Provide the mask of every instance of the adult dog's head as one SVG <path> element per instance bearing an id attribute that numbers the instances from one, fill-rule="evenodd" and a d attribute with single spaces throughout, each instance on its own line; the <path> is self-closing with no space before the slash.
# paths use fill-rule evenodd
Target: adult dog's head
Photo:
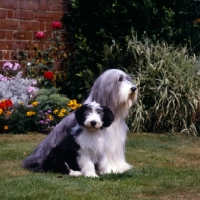
<path id="1" fill-rule="evenodd" d="M 113 112 L 115 116 L 115 117 L 120 116 L 126 117 L 130 108 L 133 104 L 133 103 L 137 101 L 137 89 L 136 85 L 133 84 L 132 81 L 131 77 L 127 74 L 120 70 L 115 69 L 111 69 L 106 71 L 95 81 L 95 82 L 91 90 L 88 98 L 85 103 L 89 103 L 90 102 L 95 101 L 110 108 Z"/>
<path id="2" fill-rule="evenodd" d="M 107 107 L 99 104 L 94 101 L 88 104 L 85 104 L 78 108 L 75 112 L 75 117 L 77 121 L 80 126 L 84 126 L 88 132 L 93 132 L 100 129 L 103 129 L 103 127 L 109 127 L 114 120 L 114 116 L 111 110 Z"/>

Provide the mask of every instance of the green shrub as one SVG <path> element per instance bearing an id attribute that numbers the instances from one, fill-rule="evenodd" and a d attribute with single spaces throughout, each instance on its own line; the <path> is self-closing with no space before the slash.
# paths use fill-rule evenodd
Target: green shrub
<path id="1" fill-rule="evenodd" d="M 196 129 L 199 123 L 197 118 L 199 106 L 199 98 L 200 91 L 199 87 L 200 81 L 200 66 L 198 57 L 189 55 L 186 47 L 175 47 L 172 45 L 168 45 L 165 41 L 154 43 L 149 39 L 145 37 L 140 42 L 134 34 L 133 34 L 131 38 L 127 38 L 127 51 L 123 51 L 117 46 L 112 48 L 113 52 L 108 48 L 104 53 L 105 63 L 109 66 L 120 56 L 127 59 L 127 63 L 126 70 L 137 77 L 136 79 L 139 91 L 139 96 L 138 103 L 132 110 L 130 117 L 128 121 L 131 128 L 136 132 L 148 131 L 151 132 L 186 131 L 190 131 L 197 134 Z M 123 58 L 120 63 L 125 63 Z"/>
<path id="2" fill-rule="evenodd" d="M 71 0 L 72 12 L 66 14 L 62 21 L 74 32 L 74 47 L 75 51 L 69 57 L 69 66 L 65 68 L 67 76 L 66 83 L 68 90 L 66 93 L 68 97 L 84 99 L 85 95 L 96 77 L 100 74 L 102 70 L 108 69 L 108 67 L 103 65 L 103 68 L 99 69 L 99 64 L 102 64 L 102 58 L 101 56 L 104 49 L 104 44 L 111 46 L 113 40 L 115 40 L 124 51 L 124 42 L 127 35 L 129 35 L 131 27 L 137 32 L 138 38 L 142 38 L 142 35 L 146 34 L 152 41 L 163 40 L 167 41 L 167 43 L 177 45 L 182 44 L 187 44 L 191 51 L 199 52 L 200 48 L 200 37 L 199 33 L 200 27 L 196 20 L 199 16 L 200 5 L 198 1 L 182 0 L 171 1 L 147 0 L 143 1 L 133 0 L 120 1 L 112 0 L 107 1 L 103 0 L 86 1 L 80 0 Z M 118 66 L 117 62 L 113 62 L 112 68 L 117 68 Z M 92 72 L 92 76 L 88 74 Z M 77 76 L 77 74 L 81 74 L 81 76 Z M 86 80 L 89 86 L 85 83 Z M 123 67 L 126 68 L 125 64 Z"/>

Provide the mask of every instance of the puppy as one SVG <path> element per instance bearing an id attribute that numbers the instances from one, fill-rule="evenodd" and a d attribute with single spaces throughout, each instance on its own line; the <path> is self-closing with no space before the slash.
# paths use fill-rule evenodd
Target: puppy
<path id="1" fill-rule="evenodd" d="M 107 138 L 108 136 L 107 127 L 109 127 L 114 120 L 114 116 L 111 110 L 107 107 L 101 105 L 95 102 L 91 102 L 80 107 L 75 111 L 75 118 L 78 123 L 64 139 L 56 146 L 52 149 L 44 161 L 41 166 L 35 168 L 34 163 L 30 166 L 25 165 L 24 167 L 37 172 L 46 172 L 48 171 L 58 173 L 68 174 L 72 176 L 78 176 L 83 175 L 87 177 L 98 177 L 98 174 L 110 173 L 105 152 L 107 144 Z M 27 161 L 24 162 L 27 163 Z"/>

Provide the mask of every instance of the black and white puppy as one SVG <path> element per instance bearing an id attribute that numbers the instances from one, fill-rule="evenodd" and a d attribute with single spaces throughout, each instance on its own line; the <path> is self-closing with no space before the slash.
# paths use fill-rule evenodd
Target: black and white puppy
<path id="1" fill-rule="evenodd" d="M 108 135 L 107 128 L 111 125 L 114 120 L 114 116 L 111 110 L 107 107 L 101 105 L 95 102 L 91 102 L 91 103 L 83 105 L 75 111 L 75 118 L 78 123 L 64 139 L 56 146 L 52 148 L 48 155 L 43 155 L 47 158 L 43 161 L 40 166 L 38 160 L 34 167 L 34 162 L 29 163 L 29 159 L 31 159 L 31 155 L 26 159 L 24 161 L 23 167 L 35 172 L 46 172 L 48 171 L 58 173 L 68 174 L 72 176 L 78 176 L 83 175 L 87 177 L 98 177 L 99 174 L 109 173 L 111 169 L 110 170 L 109 165 L 107 162 L 106 150 L 107 148 L 107 139 Z M 35 155 L 36 151 L 40 148 L 40 144 L 35 151 L 31 154 Z"/>

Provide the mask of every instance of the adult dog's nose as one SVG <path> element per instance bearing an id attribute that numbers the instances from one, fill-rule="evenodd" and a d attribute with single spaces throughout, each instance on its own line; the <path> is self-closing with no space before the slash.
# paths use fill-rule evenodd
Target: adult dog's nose
<path id="1" fill-rule="evenodd" d="M 96 125 L 96 121 L 91 121 L 91 125 L 94 127 Z"/>
<path id="2" fill-rule="evenodd" d="M 135 91 L 137 88 L 135 86 L 131 88 L 131 91 L 134 92 L 135 92 Z"/>

